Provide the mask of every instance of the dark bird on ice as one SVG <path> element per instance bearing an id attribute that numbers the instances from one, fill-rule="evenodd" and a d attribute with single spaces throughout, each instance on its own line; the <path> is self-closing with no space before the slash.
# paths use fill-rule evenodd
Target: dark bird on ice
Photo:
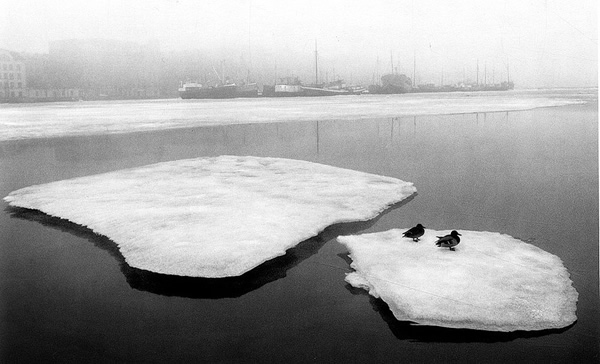
<path id="1" fill-rule="evenodd" d="M 458 237 L 462 235 L 455 230 L 453 230 L 450 234 L 442 237 L 438 236 L 438 240 L 434 243 L 439 247 L 448 247 L 450 250 L 455 251 L 454 247 L 460 243 L 460 238 Z"/>
<path id="2" fill-rule="evenodd" d="M 408 238 L 412 238 L 414 242 L 415 241 L 419 241 L 419 237 L 420 237 L 424 234 L 425 230 L 424 229 L 425 227 L 420 224 L 415 225 L 417 226 L 411 228 L 403 233 L 403 236 Z"/>

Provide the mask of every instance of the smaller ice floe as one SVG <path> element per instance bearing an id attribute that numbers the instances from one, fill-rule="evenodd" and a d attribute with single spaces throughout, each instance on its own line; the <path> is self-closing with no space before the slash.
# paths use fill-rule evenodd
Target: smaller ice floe
<path id="1" fill-rule="evenodd" d="M 416 192 L 412 183 L 393 178 L 297 160 L 250 157 L 222 156 L 174 161 L 28 187 L 10 193 L 5 199 L 12 206 L 33 209 L 82 225 L 113 240 L 130 266 L 163 274 L 217 278 L 240 275 L 268 260 L 285 254 L 286 250 L 315 235 L 331 224 L 372 219 L 390 205 L 405 199 Z"/>
<path id="2" fill-rule="evenodd" d="M 494 331 L 538 330 L 563 328 L 576 321 L 576 305 L 578 294 L 573 287 L 567 271 L 558 257 L 510 236 L 497 233 L 459 230 L 461 237 L 460 244 L 455 246 L 454 251 L 436 246 L 437 237 L 446 235 L 451 231 L 435 231 L 427 228 L 419 243 L 403 236 L 403 228 L 378 233 L 338 237 L 338 241 L 348 248 L 352 261 L 351 266 L 355 271 L 346 275 L 346 282 L 355 287 L 365 289 L 369 294 L 386 302 L 397 319 L 424 325 Z"/>

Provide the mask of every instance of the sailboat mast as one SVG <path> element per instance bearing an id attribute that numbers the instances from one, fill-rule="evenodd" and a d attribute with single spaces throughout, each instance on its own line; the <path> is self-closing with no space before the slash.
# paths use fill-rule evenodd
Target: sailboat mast
<path id="1" fill-rule="evenodd" d="M 317 41 L 315 38 L 315 85 L 319 84 L 318 83 L 318 58 L 317 45 Z"/>
<path id="2" fill-rule="evenodd" d="M 393 55 L 392 51 L 390 51 L 391 66 L 392 74 L 394 74 L 394 70 Z"/>

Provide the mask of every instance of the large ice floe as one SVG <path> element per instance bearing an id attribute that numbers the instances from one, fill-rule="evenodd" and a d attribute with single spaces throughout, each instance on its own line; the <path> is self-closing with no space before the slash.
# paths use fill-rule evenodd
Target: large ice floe
<path id="1" fill-rule="evenodd" d="M 387 207 L 408 197 L 416 192 L 413 184 L 398 179 L 297 160 L 251 157 L 222 156 L 173 161 L 28 187 L 12 192 L 4 198 L 11 206 L 34 209 L 84 226 L 115 241 L 129 266 L 164 274 L 215 278 L 240 275 L 270 259 L 285 254 L 286 250 L 315 235 L 333 223 L 367 220 L 375 217 Z"/>
<path id="2" fill-rule="evenodd" d="M 350 285 L 367 290 L 371 295 L 386 302 L 397 319 L 423 325 L 495 331 L 537 330 L 563 328 L 576 321 L 576 305 L 578 294 L 573 287 L 567 271 L 558 257 L 510 236 L 497 233 L 458 230 L 462 234 L 460 243 L 453 251 L 435 246 L 436 236 L 447 235 L 450 231 L 436 231 L 428 229 L 418 243 L 402 236 L 403 228 L 377 233 L 338 237 L 338 241 L 348 248 L 352 261 L 351 266 L 355 271 L 347 274 L 346 280 Z"/>

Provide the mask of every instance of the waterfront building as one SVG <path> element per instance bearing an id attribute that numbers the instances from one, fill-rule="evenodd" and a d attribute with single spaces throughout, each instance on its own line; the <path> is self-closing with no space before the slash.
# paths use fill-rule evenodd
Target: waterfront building
<path id="1" fill-rule="evenodd" d="M 76 101 L 82 99 L 82 93 L 80 89 L 74 88 L 70 88 L 66 89 L 62 88 L 45 88 L 41 89 L 35 88 L 30 88 L 25 95 L 28 101 L 33 102 L 66 101 Z"/>
<path id="2" fill-rule="evenodd" d="M 18 53 L 2 49 L 0 49 L 0 101 L 9 101 L 23 99 L 26 95 L 27 86 L 26 77 L 25 59 Z"/>

